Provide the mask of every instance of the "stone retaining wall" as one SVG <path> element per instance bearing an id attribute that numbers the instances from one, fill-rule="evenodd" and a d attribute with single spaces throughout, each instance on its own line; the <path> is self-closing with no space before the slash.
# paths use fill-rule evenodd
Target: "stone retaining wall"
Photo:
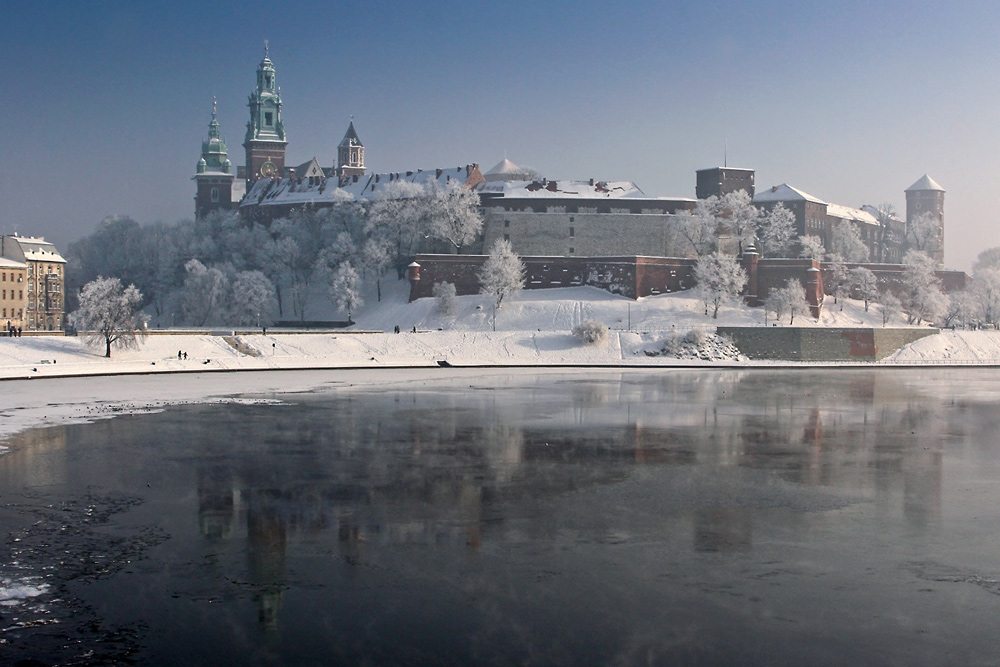
<path id="1" fill-rule="evenodd" d="M 741 352 L 752 359 L 766 359 L 808 361 L 873 361 L 887 357 L 905 345 L 926 336 L 940 333 L 936 328 L 862 328 L 778 327 L 718 327 L 717 334 L 731 339 Z"/>

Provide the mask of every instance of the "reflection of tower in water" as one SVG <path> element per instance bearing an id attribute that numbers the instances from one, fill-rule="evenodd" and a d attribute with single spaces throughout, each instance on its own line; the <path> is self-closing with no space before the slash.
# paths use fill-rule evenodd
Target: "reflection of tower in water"
<path id="1" fill-rule="evenodd" d="M 285 562 L 287 539 L 285 522 L 278 512 L 268 507 L 267 499 L 260 493 L 254 493 L 248 500 L 247 520 L 248 566 L 251 581 L 257 588 L 257 599 L 260 624 L 267 630 L 276 630 L 285 582 Z"/>
<path id="2" fill-rule="evenodd" d="M 200 535 L 208 539 L 227 539 L 232 536 L 240 499 L 240 492 L 226 480 L 214 479 L 210 471 L 198 470 L 198 509 L 199 531 Z"/>

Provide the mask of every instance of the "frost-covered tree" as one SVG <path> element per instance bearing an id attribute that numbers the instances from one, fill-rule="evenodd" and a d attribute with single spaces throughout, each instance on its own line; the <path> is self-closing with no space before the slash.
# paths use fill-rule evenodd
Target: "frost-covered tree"
<path id="1" fill-rule="evenodd" d="M 968 289 L 968 293 L 971 300 L 975 305 L 976 314 L 980 321 L 989 325 L 996 326 L 1000 321 L 1000 268 L 982 268 L 975 273 L 971 284 Z"/>
<path id="2" fill-rule="evenodd" d="M 772 289 L 765 300 L 765 308 L 775 314 L 775 319 L 779 320 L 786 315 L 790 316 L 789 325 L 794 324 L 794 317 L 808 312 L 809 305 L 805 297 L 805 289 L 798 279 L 790 278 L 783 287 Z"/>
<path id="3" fill-rule="evenodd" d="M 894 229 L 897 223 L 897 214 L 893 204 L 886 202 L 874 207 L 865 207 L 875 216 L 878 226 L 875 232 L 874 255 L 873 260 L 879 263 L 886 261 L 888 253 L 888 247 L 896 241 Z"/>
<path id="4" fill-rule="evenodd" d="M 739 296 L 747 281 L 746 273 L 735 258 L 716 252 L 715 253 L 699 258 L 694 267 L 694 276 L 697 283 L 696 290 L 703 302 L 706 316 L 711 306 L 713 319 L 717 319 L 720 306 L 726 303 L 735 301 Z"/>
<path id="5" fill-rule="evenodd" d="M 908 249 L 931 255 L 940 251 L 942 242 L 940 225 L 935 215 L 928 211 L 916 216 L 907 222 L 905 228 L 905 241 Z"/>
<path id="6" fill-rule="evenodd" d="M 436 309 L 437 313 L 443 316 L 449 316 L 453 314 L 455 308 L 456 288 L 453 283 L 445 282 L 435 283 L 432 289 L 432 294 L 436 301 Z"/>
<path id="7" fill-rule="evenodd" d="M 480 285 L 480 293 L 493 295 L 495 302 L 495 306 L 499 309 L 505 297 L 518 291 L 523 287 L 525 278 L 525 266 L 518 255 L 514 252 L 509 242 L 503 239 L 497 239 L 492 248 L 486 261 L 478 274 Z"/>
<path id="8" fill-rule="evenodd" d="M 878 300 L 879 311 L 881 316 L 883 327 L 887 325 L 895 315 L 896 315 L 902 310 L 902 303 L 898 297 L 890 291 L 887 290 L 880 293 Z"/>
<path id="9" fill-rule="evenodd" d="M 834 297 L 834 303 L 839 304 L 841 312 L 843 309 L 843 304 L 841 300 L 849 290 L 848 279 L 848 269 L 843 259 L 839 254 L 831 253 L 829 257 L 830 268 L 829 272 L 830 282 L 826 287 Z"/>
<path id="10" fill-rule="evenodd" d="M 787 257 L 790 251 L 795 234 L 795 214 L 779 202 L 770 211 L 761 214 L 758 220 L 757 234 L 760 245 L 758 249 L 762 257 Z"/>
<path id="11" fill-rule="evenodd" d="M 865 312 L 869 311 L 870 304 L 878 298 L 878 289 L 877 278 L 871 270 L 864 267 L 855 267 L 848 271 L 847 282 L 851 291 L 864 301 Z"/>
<path id="12" fill-rule="evenodd" d="M 381 302 L 381 294 L 382 280 L 391 263 L 392 258 L 387 247 L 375 239 L 367 239 L 361 247 L 358 257 L 358 262 L 364 277 L 374 277 L 375 281 L 377 300 Z"/>
<path id="13" fill-rule="evenodd" d="M 976 305 L 969 291 L 964 290 L 945 295 L 945 305 L 939 316 L 937 324 L 942 327 L 953 327 L 958 324 L 966 326 L 976 320 Z"/>
<path id="14" fill-rule="evenodd" d="M 405 267 L 418 250 L 421 239 L 425 237 L 426 225 L 426 207 L 418 201 L 426 195 L 423 186 L 405 181 L 392 181 L 376 191 L 375 199 L 369 208 L 364 227 L 366 238 L 373 239 L 387 249 L 391 259 L 391 264 L 396 268 L 398 277 L 402 278 L 405 273 Z"/>
<path id="15" fill-rule="evenodd" d="M 907 324 L 913 324 L 926 320 L 933 321 L 943 308 L 945 300 L 935 273 L 936 266 L 934 260 L 924 253 L 916 250 L 909 250 L 903 258 L 904 269 L 902 279 L 902 288 L 901 301 L 903 310 L 907 313 Z"/>
<path id="16" fill-rule="evenodd" d="M 228 306 L 226 301 L 229 290 L 231 267 L 208 267 L 196 259 L 191 259 L 184 265 L 187 276 L 184 282 L 182 308 L 185 321 L 195 326 L 204 326 L 210 323 L 218 323 L 224 320 Z"/>
<path id="17" fill-rule="evenodd" d="M 330 298 L 335 307 L 347 313 L 349 323 L 353 323 L 351 319 L 353 312 L 363 304 L 363 300 L 360 295 L 359 288 L 359 280 L 357 272 L 348 262 L 343 262 L 332 275 L 329 291 Z"/>
<path id="18" fill-rule="evenodd" d="M 718 198 L 714 196 L 698 201 L 693 212 L 683 211 L 675 215 L 671 229 L 676 239 L 676 244 L 682 248 L 684 254 L 692 254 L 696 257 L 702 257 L 716 251 L 718 244 L 718 231 L 719 227 L 718 212 Z"/>
<path id="19" fill-rule="evenodd" d="M 421 202 L 427 207 L 427 224 L 425 232 L 429 237 L 446 241 L 459 253 L 462 247 L 475 240 L 482 230 L 483 220 L 479 210 L 480 204 L 478 193 L 461 185 L 456 182 L 444 189 L 431 188 L 428 197 Z"/>
<path id="20" fill-rule="evenodd" d="M 265 326 L 273 320 L 273 314 L 277 308 L 277 301 L 274 287 L 270 280 L 260 271 L 242 271 L 237 274 L 231 284 L 231 292 L 228 298 L 226 323 L 238 326 Z"/>
<path id="21" fill-rule="evenodd" d="M 851 263 L 869 262 L 869 250 L 861 237 L 859 229 L 856 225 L 848 223 L 841 223 L 833 227 L 830 239 L 830 251 L 831 255 L 835 254 L 840 256 L 844 262 Z"/>
<path id="22" fill-rule="evenodd" d="M 825 251 L 822 239 L 814 235 L 804 235 L 799 238 L 800 251 L 799 252 L 799 257 L 809 259 L 822 259 L 824 255 Z"/>
<path id="23" fill-rule="evenodd" d="M 724 219 L 723 223 L 728 229 L 733 238 L 737 243 L 738 254 L 742 254 L 745 245 L 752 243 L 757 230 L 757 223 L 760 213 L 757 208 L 753 206 L 750 194 L 744 190 L 737 190 L 724 195 L 719 201 L 719 207 Z"/>
<path id="24" fill-rule="evenodd" d="M 146 319 L 139 310 L 142 299 L 142 295 L 134 285 L 123 286 L 119 278 L 106 278 L 100 276 L 86 284 L 80 293 L 78 309 L 70 315 L 70 322 L 85 334 L 88 344 L 95 346 L 105 345 L 105 357 L 110 358 L 112 345 L 123 348 L 137 348 L 140 342 L 146 335 Z"/>
<path id="25" fill-rule="evenodd" d="M 1000 247 L 993 247 L 980 252 L 972 266 L 972 270 L 974 275 L 985 269 L 1000 269 Z"/>

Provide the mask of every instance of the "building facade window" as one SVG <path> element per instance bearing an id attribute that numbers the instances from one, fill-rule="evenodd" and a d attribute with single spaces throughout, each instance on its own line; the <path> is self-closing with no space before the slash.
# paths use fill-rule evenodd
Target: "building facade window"
<path id="1" fill-rule="evenodd" d="M 217 188 L 212 188 L 211 193 L 211 201 L 216 204 L 219 200 L 219 189 Z"/>

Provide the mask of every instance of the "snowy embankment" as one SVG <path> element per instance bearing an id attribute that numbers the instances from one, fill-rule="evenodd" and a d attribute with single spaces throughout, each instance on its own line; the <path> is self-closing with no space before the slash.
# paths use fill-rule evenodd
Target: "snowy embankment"
<path id="1" fill-rule="evenodd" d="M 667 295 L 632 301 L 591 288 L 523 292 L 506 302 L 495 318 L 497 331 L 493 331 L 493 310 L 486 296 L 457 297 L 453 315 L 437 315 L 433 298 L 406 304 L 403 290 L 393 290 L 360 313 L 355 331 L 308 333 L 269 330 L 268 334 L 230 335 L 171 333 L 149 335 L 138 350 L 115 350 L 109 360 L 79 337 L 44 336 L 0 339 L 0 379 L 12 380 L 0 385 L 0 439 L 29 428 L 160 409 L 169 404 L 215 400 L 280 400 L 281 394 L 315 388 L 448 381 L 491 382 L 482 366 L 506 367 L 496 373 L 523 373 L 539 366 L 579 367 L 591 377 L 602 367 L 648 369 L 669 366 L 772 366 L 776 363 L 744 360 L 713 333 L 716 325 L 765 326 L 762 309 L 723 308 L 717 321 L 705 316 L 702 304 L 689 294 Z M 877 365 L 935 363 L 1000 365 L 1000 331 L 944 332 L 908 346 Z M 882 325 L 876 313 L 866 313 L 859 303 L 848 301 L 842 305 L 828 305 L 820 321 L 797 317 L 795 326 L 873 327 Z M 606 342 L 585 346 L 570 334 L 572 327 L 589 318 L 611 327 Z M 206 373 L 227 370 L 270 370 L 266 373 Z M 61 377 L 69 378 L 39 382 L 18 380 Z M 397 324 L 404 333 L 370 333 L 375 330 L 392 332 Z M 437 367 L 442 360 L 454 367 L 445 370 Z"/>
<path id="2" fill-rule="evenodd" d="M 86 347 L 83 337 L 54 337 L 0 338 L 0 379 L 107 374 L 325 368 L 377 368 L 434 367 L 443 362 L 455 366 L 555 366 L 774 365 L 742 359 L 713 336 L 715 325 L 765 326 L 763 310 L 740 307 L 724 308 L 717 320 L 705 315 L 702 303 L 690 294 L 665 295 L 632 301 L 589 287 L 523 292 L 506 301 L 497 314 L 494 332 L 492 303 L 484 296 L 457 297 L 452 315 L 438 315 L 434 298 L 407 303 L 402 293 L 391 293 L 359 314 L 357 325 L 348 330 L 319 333 L 283 331 L 229 335 L 159 333 L 148 336 L 138 350 L 114 350 L 111 360 L 103 357 L 101 349 Z M 880 363 L 1000 363 L 1000 331 L 967 332 L 955 331 L 925 338 L 903 349 Z M 828 303 L 819 322 L 809 317 L 797 317 L 794 326 L 880 327 L 880 318 L 849 299 L 841 306 Z M 584 320 L 595 320 L 611 328 L 606 341 L 591 345 L 582 344 L 570 334 L 572 328 Z M 689 331 L 693 339 L 705 342 L 695 348 L 676 344 Z M 403 333 L 390 333 L 399 325 Z"/>

